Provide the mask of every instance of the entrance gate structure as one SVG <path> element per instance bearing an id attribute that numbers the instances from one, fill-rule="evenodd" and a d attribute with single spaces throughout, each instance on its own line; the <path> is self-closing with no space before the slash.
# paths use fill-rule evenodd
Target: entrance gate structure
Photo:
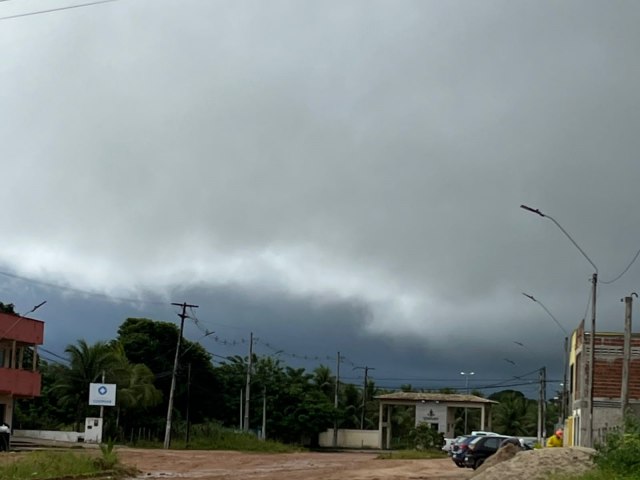
<path id="1" fill-rule="evenodd" d="M 492 405 L 498 402 L 473 395 L 465 394 L 451 394 L 408 392 L 397 392 L 374 397 L 379 401 L 379 418 L 378 439 L 379 449 L 390 449 L 392 436 L 391 419 L 394 406 L 415 406 L 415 425 L 426 423 L 439 432 L 443 433 L 446 438 L 454 438 L 455 414 L 455 408 L 480 409 L 481 414 L 480 423 L 480 430 L 491 430 L 490 410 Z"/>

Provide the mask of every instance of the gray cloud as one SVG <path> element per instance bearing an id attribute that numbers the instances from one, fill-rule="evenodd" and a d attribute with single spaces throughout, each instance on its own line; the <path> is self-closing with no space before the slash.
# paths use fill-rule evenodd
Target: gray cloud
<path id="1" fill-rule="evenodd" d="M 164 293 L 199 285 L 263 293 L 286 310 L 308 300 L 346 307 L 345 325 L 375 341 L 398 342 L 416 355 L 422 344 L 432 360 L 471 350 L 484 359 L 487 370 L 509 371 L 502 349 L 514 349 L 513 340 L 526 339 L 535 362 L 545 358 L 562 361 L 554 342 L 561 329 L 519 293 L 526 290 L 542 300 L 569 331 L 584 317 L 592 268 L 553 224 L 518 209 L 525 202 L 555 216 L 593 259 L 605 280 L 622 271 L 639 246 L 635 191 L 640 173 L 636 85 L 640 76 L 635 50 L 637 6 L 623 2 L 533 2 L 268 2 L 123 2 L 3 22 L 0 40 L 5 54 L 0 69 L 0 139 L 6 188 L 0 194 L 4 209 L 0 261 L 10 270 L 35 278 L 123 296 L 149 290 Z M 624 313 L 618 299 L 637 288 L 640 270 L 634 266 L 618 283 L 599 289 L 599 326 L 619 331 Z M 336 318 L 329 308 L 319 322 L 305 321 L 307 326 Z"/>

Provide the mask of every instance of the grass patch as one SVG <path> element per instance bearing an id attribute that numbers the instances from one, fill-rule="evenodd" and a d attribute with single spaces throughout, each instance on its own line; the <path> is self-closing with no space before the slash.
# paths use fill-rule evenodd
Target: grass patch
<path id="1" fill-rule="evenodd" d="M 581 475 L 577 475 L 557 474 L 549 476 L 547 480 L 639 480 L 640 476 L 636 474 L 630 474 L 626 475 L 614 472 L 602 470 L 603 469 L 596 469 Z"/>
<path id="2" fill-rule="evenodd" d="M 381 454 L 376 458 L 385 460 L 392 459 L 433 459 L 446 458 L 449 456 L 444 452 L 436 450 L 399 450 L 397 451 L 386 452 Z"/>
<path id="3" fill-rule="evenodd" d="M 214 422 L 209 423 L 193 425 L 191 432 L 189 445 L 185 443 L 184 431 L 177 429 L 171 442 L 171 449 L 210 450 L 231 450 L 247 452 L 274 453 L 288 453 L 301 451 L 300 447 L 288 445 L 270 440 L 262 441 L 253 434 L 226 428 Z M 139 441 L 132 446 L 143 448 L 163 448 L 163 442 Z"/>
<path id="4" fill-rule="evenodd" d="M 79 453 L 52 451 L 37 451 L 21 455 L 10 461 L 0 465 L 0 478 L 4 480 L 38 480 L 80 476 L 90 476 L 105 471 L 98 458 L 87 453 Z"/>

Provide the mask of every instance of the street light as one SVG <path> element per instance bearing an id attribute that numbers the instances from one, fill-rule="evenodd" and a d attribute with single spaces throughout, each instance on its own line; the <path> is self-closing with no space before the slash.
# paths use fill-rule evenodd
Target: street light
<path id="1" fill-rule="evenodd" d="M 564 341 L 564 349 L 563 372 L 562 394 L 561 417 L 562 422 L 564 423 L 566 417 L 567 395 L 567 389 L 566 385 L 567 381 L 568 353 L 568 332 L 546 306 L 540 301 L 533 296 L 526 293 L 522 292 L 523 295 L 531 300 L 541 306 L 544 310 L 554 321 L 563 332 L 565 334 Z"/>
<path id="2" fill-rule="evenodd" d="M 475 375 L 475 372 L 467 372 L 461 371 L 460 374 L 465 377 L 465 387 L 466 393 L 468 396 L 469 392 L 469 376 L 471 376 Z M 468 418 L 467 414 L 468 412 L 467 407 L 465 407 L 464 414 L 464 434 L 467 434 L 467 422 Z"/>
<path id="3" fill-rule="evenodd" d="M 595 347 L 596 323 L 596 304 L 598 273 L 598 269 L 594 262 L 590 259 L 584 251 L 575 241 L 565 229 L 552 217 L 543 213 L 538 209 L 532 208 L 522 204 L 520 207 L 525 210 L 551 220 L 563 233 L 579 251 L 595 270 L 592 276 L 592 313 L 590 343 L 590 352 L 587 387 L 588 387 L 588 404 L 589 402 L 588 417 L 585 446 L 593 447 L 593 421 L 594 377 Z"/>

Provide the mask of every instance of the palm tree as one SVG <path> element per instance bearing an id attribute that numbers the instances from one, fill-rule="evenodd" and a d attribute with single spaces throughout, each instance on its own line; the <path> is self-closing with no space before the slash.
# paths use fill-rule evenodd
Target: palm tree
<path id="1" fill-rule="evenodd" d="M 327 366 L 321 365 L 314 369 L 313 374 L 313 382 L 324 394 L 329 399 L 333 401 L 335 393 L 335 378 L 332 374 L 331 369 Z"/>
<path id="2" fill-rule="evenodd" d="M 508 392 L 500 397 L 500 403 L 493 409 L 493 424 L 496 431 L 515 436 L 526 436 L 534 433 L 536 426 L 536 407 L 535 402 L 526 398 L 519 392 Z"/>
<path id="3" fill-rule="evenodd" d="M 121 411 L 134 411 L 143 409 L 157 405 L 162 401 L 162 393 L 154 385 L 155 376 L 151 370 L 144 364 L 134 364 L 130 363 L 126 356 L 123 346 L 118 342 L 113 342 L 111 346 L 115 359 L 111 372 L 111 376 L 117 384 L 117 398 L 116 403 L 117 407 L 116 428 L 118 428 Z"/>
<path id="4" fill-rule="evenodd" d="M 75 413 L 76 429 L 87 415 L 90 384 L 99 380 L 103 374 L 111 373 L 113 368 L 117 363 L 117 358 L 112 348 L 104 342 L 98 342 L 91 346 L 84 340 L 78 340 L 77 345 L 70 345 L 64 350 L 69 356 L 69 366 L 62 369 L 52 389 L 58 396 L 59 403 L 68 408 L 72 408 Z"/>

